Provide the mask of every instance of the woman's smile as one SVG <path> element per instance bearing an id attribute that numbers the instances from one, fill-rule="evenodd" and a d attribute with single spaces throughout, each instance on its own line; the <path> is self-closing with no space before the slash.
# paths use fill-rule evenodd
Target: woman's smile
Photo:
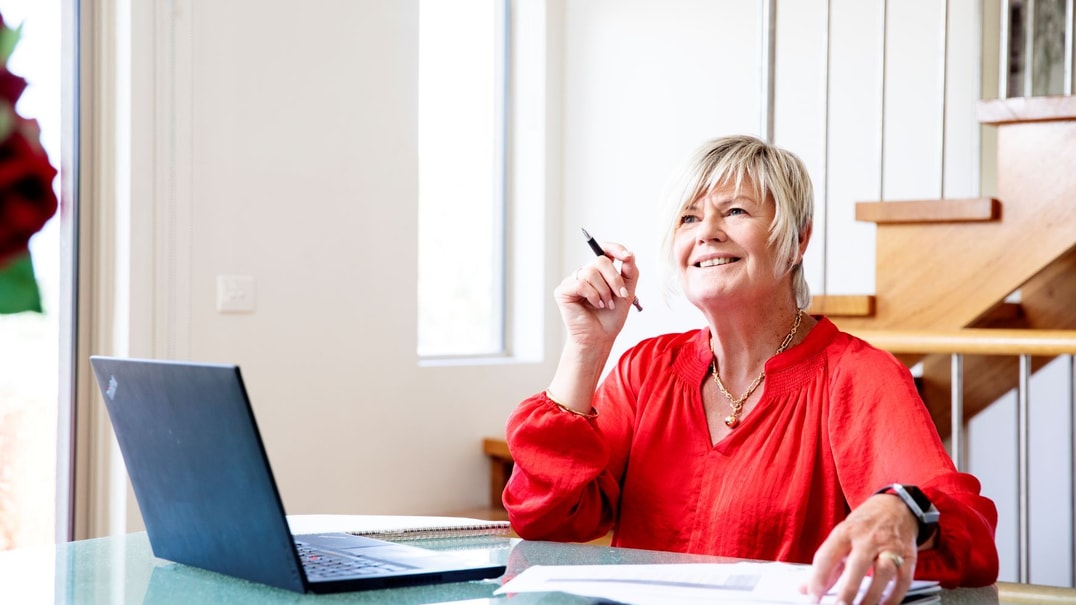
<path id="1" fill-rule="evenodd" d="M 697 268 L 705 268 L 730 264 L 742 260 L 738 257 L 719 257 L 715 258 L 705 259 L 693 264 Z"/>

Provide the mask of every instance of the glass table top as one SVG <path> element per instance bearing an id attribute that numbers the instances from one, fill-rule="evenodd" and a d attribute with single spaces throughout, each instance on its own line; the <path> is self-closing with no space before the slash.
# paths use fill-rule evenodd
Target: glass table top
<path id="1" fill-rule="evenodd" d="M 452 602 L 474 605 L 513 605 L 590 603 L 594 600 L 560 593 L 517 594 L 509 598 L 492 594 L 501 584 L 532 565 L 687 563 L 691 562 L 728 563 L 734 560 L 706 556 L 616 548 L 604 546 L 525 541 L 507 537 L 482 537 L 410 543 L 508 566 L 506 573 L 501 579 L 365 591 L 327 595 L 299 594 L 155 558 L 143 531 L 122 536 L 94 539 L 43 547 L 0 552 L 0 601 L 18 603 L 196 604 L 208 603 L 261 604 L 290 603 L 389 603 L 407 605 Z M 977 605 L 1037 602 L 1076 597 L 1074 589 L 1000 583 L 991 587 L 942 591 L 943 605 Z"/>

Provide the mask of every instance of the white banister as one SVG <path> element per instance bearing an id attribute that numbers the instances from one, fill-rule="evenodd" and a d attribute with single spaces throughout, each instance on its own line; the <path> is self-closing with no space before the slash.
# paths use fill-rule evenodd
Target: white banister
<path id="1" fill-rule="evenodd" d="M 955 352 L 952 356 L 951 401 L 951 450 L 953 461 L 958 471 L 966 471 L 966 463 L 964 453 L 964 435 L 963 388 L 964 377 L 963 368 L 963 355 Z"/>
<path id="2" fill-rule="evenodd" d="M 1029 560 L 1030 556 L 1029 539 L 1030 530 L 1029 515 L 1029 392 L 1031 369 L 1031 356 L 1023 353 L 1019 358 L 1019 366 L 1020 370 L 1017 403 L 1017 468 L 1018 502 L 1017 508 L 1018 522 L 1017 532 L 1018 536 L 1018 583 L 1029 583 Z"/>
<path id="3" fill-rule="evenodd" d="M 1023 29 L 1024 39 L 1022 72 L 1023 80 L 1023 97 L 1029 97 L 1034 96 L 1034 56 L 1036 9 L 1036 1 L 1028 0 L 1023 3 L 1024 9 Z"/>
<path id="4" fill-rule="evenodd" d="M 1064 65 L 1063 82 L 1063 94 L 1068 95 L 1073 95 L 1074 45 L 1074 0 L 1065 0 L 1065 21 L 1064 44 L 1064 52 L 1063 61 Z"/>

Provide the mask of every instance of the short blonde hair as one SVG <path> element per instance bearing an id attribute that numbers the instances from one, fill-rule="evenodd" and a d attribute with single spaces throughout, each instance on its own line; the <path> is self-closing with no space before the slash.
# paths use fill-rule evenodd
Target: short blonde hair
<path id="1" fill-rule="evenodd" d="M 685 209 L 717 188 L 731 184 L 739 190 L 746 177 L 754 187 L 759 200 L 771 199 L 775 205 L 775 217 L 770 226 L 770 242 L 777 252 L 777 275 L 790 270 L 797 307 L 804 310 L 810 305 L 810 292 L 803 273 L 802 260 L 798 258 L 800 242 L 809 234 L 813 219 L 813 188 L 808 171 L 799 156 L 750 136 L 738 135 L 714 139 L 699 147 L 687 164 L 683 173 L 669 191 L 667 219 L 662 245 L 663 257 L 671 275 L 676 275 L 673 248 L 673 239 Z"/>

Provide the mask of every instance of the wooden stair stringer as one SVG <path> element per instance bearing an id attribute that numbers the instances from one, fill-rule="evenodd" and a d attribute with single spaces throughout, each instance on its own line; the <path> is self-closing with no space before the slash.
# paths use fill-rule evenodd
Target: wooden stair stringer
<path id="1" fill-rule="evenodd" d="M 985 101 L 979 104 L 980 122 L 997 126 L 997 183 L 995 197 L 1001 204 L 999 220 L 981 222 L 877 225 L 877 269 L 874 316 L 847 317 L 834 320 L 844 330 L 854 332 L 858 329 L 957 329 L 967 327 L 1021 327 L 1045 329 L 1076 329 L 1076 314 L 1071 304 L 1076 298 L 1076 172 L 1076 96 Z M 964 420 L 970 419 L 1017 385 L 1019 380 L 1016 356 L 982 357 L 966 356 L 964 363 Z M 923 361 L 922 393 L 943 437 L 950 432 L 951 358 L 947 355 L 922 356 L 902 355 L 901 360 L 908 365 Z M 1014 290 L 1021 289 L 1022 303 L 1018 309 L 1004 301 Z M 1033 372 L 1050 360 L 1032 358 Z"/>
<path id="2" fill-rule="evenodd" d="M 988 222 L 909 224 L 879 224 L 877 230 L 875 313 L 873 317 L 843 319 L 840 327 L 847 329 L 925 328 L 956 329 L 968 326 L 1076 244 L 1076 169 L 1076 115 L 1072 119 L 1001 124 L 998 128 L 998 197 L 1003 205 L 1000 220 Z"/>
<path id="3" fill-rule="evenodd" d="M 1076 329 L 1076 314 L 1071 307 L 1076 298 L 1076 245 L 1021 287 L 1021 315 L 1008 321 L 995 320 L 988 323 L 993 327 L 1036 329 Z M 1018 358 L 1013 356 L 966 356 L 964 360 L 964 419 L 968 420 L 991 405 L 1018 385 L 1019 379 Z M 951 366 L 950 355 L 930 355 L 923 360 L 922 394 L 942 435 L 950 433 Z M 1033 357 L 1031 365 L 1032 372 L 1036 372 L 1050 362 L 1053 358 Z M 982 328 L 985 321 L 976 323 Z"/>

